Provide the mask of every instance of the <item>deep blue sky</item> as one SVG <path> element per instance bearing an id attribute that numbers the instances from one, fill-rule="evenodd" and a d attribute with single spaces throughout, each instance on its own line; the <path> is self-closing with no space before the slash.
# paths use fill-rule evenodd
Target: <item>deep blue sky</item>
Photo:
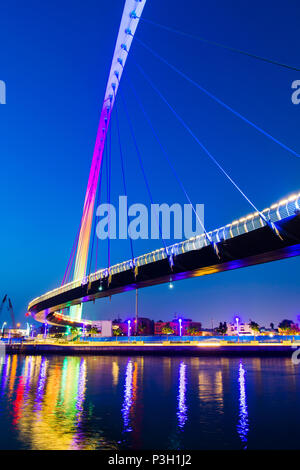
<path id="1" fill-rule="evenodd" d="M 0 79 L 7 83 L 7 105 L 0 105 L 1 205 L 1 298 L 7 292 L 13 301 L 18 319 L 23 321 L 28 300 L 58 285 L 61 281 L 80 219 L 100 110 L 124 1 L 65 0 L 46 2 L 13 0 L 2 5 L 0 21 L 1 62 Z M 155 59 L 136 42 L 127 64 L 122 89 L 127 98 L 155 202 L 186 202 L 178 185 L 170 173 L 128 86 L 128 75 L 134 83 L 194 203 L 205 203 L 205 224 L 210 230 L 252 211 L 248 205 L 218 171 L 145 82 L 135 67 L 135 61 L 141 64 L 168 99 L 219 161 L 225 166 L 259 208 L 263 208 L 300 188 L 299 177 L 300 161 L 219 106 Z M 300 78 L 299 73 L 283 69 L 163 31 L 141 22 L 137 36 L 216 95 L 288 145 L 299 151 L 299 107 L 291 103 L 291 82 Z M 295 319 L 300 312 L 299 275 L 300 260 L 296 258 L 270 264 L 179 282 L 171 292 L 167 285 L 140 290 L 140 313 L 156 319 L 171 318 L 175 311 L 209 325 L 211 321 L 230 320 L 237 311 L 245 321 L 251 318 L 263 323 L 276 322 L 285 317 Z M 299 67 L 299 40 L 300 8 L 297 0 L 278 1 L 254 0 L 250 2 L 214 0 L 207 2 L 191 0 L 185 4 L 168 0 L 148 0 L 144 12 L 145 18 L 221 43 Z M 121 132 L 126 161 L 129 202 L 149 202 L 120 102 Z M 134 292 L 97 302 L 87 313 L 97 318 L 113 318 L 117 315 L 125 316 L 134 309 Z M 115 148 L 113 152 L 112 199 L 122 194 L 119 156 Z M 129 243 L 113 243 L 113 262 L 130 258 Z M 136 254 L 146 251 L 155 244 L 136 243 Z M 101 266 L 106 264 L 104 247 Z"/>

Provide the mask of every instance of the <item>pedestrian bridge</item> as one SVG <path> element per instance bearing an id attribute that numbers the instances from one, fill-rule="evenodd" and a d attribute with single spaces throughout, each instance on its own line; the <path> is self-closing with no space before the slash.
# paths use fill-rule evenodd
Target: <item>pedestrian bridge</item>
<path id="1" fill-rule="evenodd" d="M 29 314 L 39 321 L 57 324 L 77 324 L 69 316 L 61 313 L 61 309 L 66 309 L 73 305 L 84 303 L 98 298 L 111 296 L 126 291 L 183 279 L 200 276 L 277 260 L 300 255 L 300 193 L 291 196 L 261 211 L 250 214 L 220 228 L 175 244 L 114 265 L 109 268 L 101 269 L 81 279 L 68 283 L 32 300 L 29 304 L 28 309 Z M 89 323 L 82 319 L 79 324 Z"/>

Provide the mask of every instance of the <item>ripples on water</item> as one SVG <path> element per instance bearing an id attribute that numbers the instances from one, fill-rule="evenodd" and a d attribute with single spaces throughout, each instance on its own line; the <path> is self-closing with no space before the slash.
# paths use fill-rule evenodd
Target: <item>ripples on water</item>
<path id="1" fill-rule="evenodd" d="M 122 357 L 105 356 L 101 357 L 21 356 L 13 355 L 0 362 L 0 449 L 175 449 L 236 449 L 259 448 L 299 448 L 298 422 L 300 417 L 299 390 L 299 366 L 294 366 L 289 358 L 268 359 L 250 358 L 238 359 L 234 358 Z"/>

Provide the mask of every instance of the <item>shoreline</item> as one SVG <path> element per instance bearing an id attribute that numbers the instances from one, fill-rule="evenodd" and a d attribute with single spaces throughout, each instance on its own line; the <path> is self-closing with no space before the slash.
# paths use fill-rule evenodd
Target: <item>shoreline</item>
<path id="1" fill-rule="evenodd" d="M 6 354 L 22 354 L 26 355 L 47 354 L 80 355 L 158 355 L 162 356 L 164 355 L 207 356 L 291 356 L 300 345 L 284 344 L 266 344 L 208 345 L 152 344 L 144 345 L 134 344 L 131 345 L 127 344 L 113 344 L 107 345 L 81 344 L 11 344 L 6 346 Z"/>

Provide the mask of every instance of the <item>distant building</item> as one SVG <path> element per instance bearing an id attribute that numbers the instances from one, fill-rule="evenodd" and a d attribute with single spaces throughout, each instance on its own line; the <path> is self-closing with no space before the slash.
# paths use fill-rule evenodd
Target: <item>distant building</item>
<path id="1" fill-rule="evenodd" d="M 254 333 L 249 324 L 245 323 L 238 323 L 238 324 L 235 322 L 227 325 L 227 332 L 226 334 L 230 336 L 239 334 L 240 335 L 253 335 Z M 238 332 L 237 330 L 238 328 Z"/>
<path id="2" fill-rule="evenodd" d="M 278 329 L 279 334 L 284 335 L 299 335 L 300 333 L 299 327 L 298 323 L 294 323 L 292 322 L 288 325 L 286 325 L 286 328 L 283 328 L 279 326 Z"/>
<path id="3" fill-rule="evenodd" d="M 154 334 L 154 321 L 149 319 L 150 318 L 138 317 L 138 327 L 137 334 L 145 336 L 152 335 Z M 135 321 L 134 319 L 134 323 L 135 325 Z"/>
<path id="4" fill-rule="evenodd" d="M 15 328 L 6 328 L 2 330 L 1 336 L 4 338 L 19 338 L 24 337 L 28 335 L 28 333 L 27 329 Z"/>
<path id="5" fill-rule="evenodd" d="M 173 321 L 167 322 L 159 321 L 155 322 L 154 327 L 154 334 L 157 335 L 163 335 L 163 329 L 168 327 L 172 329 L 174 333 L 172 334 L 175 336 L 180 336 L 180 320 L 178 319 L 174 319 Z M 189 335 L 190 334 L 188 330 L 194 329 L 196 334 L 198 331 L 201 335 L 201 328 L 202 326 L 200 322 L 195 322 L 190 319 L 182 319 L 181 324 L 181 336 Z"/>
<path id="6" fill-rule="evenodd" d="M 204 330 L 204 327 L 201 331 L 201 335 L 204 336 L 214 336 L 216 334 L 214 329 L 206 328 Z"/>
<path id="7" fill-rule="evenodd" d="M 260 329 L 260 335 L 270 336 L 274 335 L 278 335 L 278 329 L 275 329 L 262 327 Z"/>
<path id="8" fill-rule="evenodd" d="M 154 323 L 154 334 L 156 335 L 160 335 L 164 334 L 162 332 L 163 328 L 170 326 L 171 328 L 170 322 L 164 322 L 161 320 L 160 320 Z"/>
<path id="9" fill-rule="evenodd" d="M 154 321 L 148 318 L 144 317 L 138 317 L 137 334 L 139 336 L 149 336 L 154 334 Z M 119 328 L 122 335 L 127 336 L 128 334 L 128 321 L 130 321 L 130 329 L 131 327 L 130 336 L 135 335 L 136 329 L 136 322 L 135 318 L 130 318 L 125 321 L 118 319 L 113 321 L 113 329 Z"/>
<path id="10" fill-rule="evenodd" d="M 99 321 L 93 321 L 92 324 L 92 328 L 96 328 L 99 332 L 99 335 L 102 337 L 108 337 L 112 336 L 112 321 L 108 320 L 103 320 Z"/>

